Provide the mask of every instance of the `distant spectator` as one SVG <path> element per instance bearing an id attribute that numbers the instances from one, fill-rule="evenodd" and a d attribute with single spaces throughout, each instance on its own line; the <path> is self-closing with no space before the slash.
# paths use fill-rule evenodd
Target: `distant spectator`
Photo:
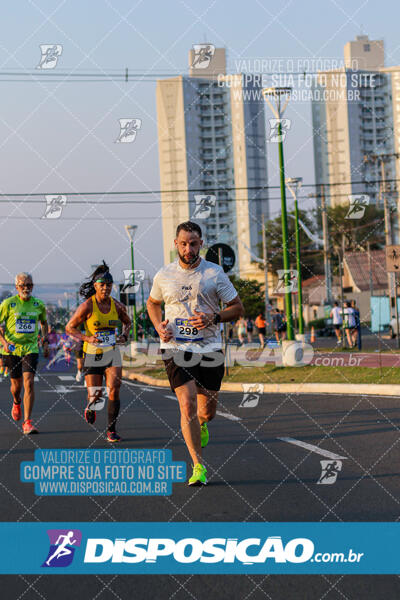
<path id="1" fill-rule="evenodd" d="M 275 336 L 278 343 L 282 342 L 286 338 L 286 334 L 287 326 L 285 322 L 283 313 L 276 307 L 275 312 L 272 316 L 272 320 L 274 329 Z"/>
<path id="2" fill-rule="evenodd" d="M 246 334 L 246 322 L 244 318 L 245 317 L 240 317 L 236 323 L 238 335 L 238 338 L 241 345 L 244 343 Z"/>
<path id="3" fill-rule="evenodd" d="M 355 321 L 355 329 L 353 332 L 353 341 L 355 347 L 357 341 L 358 349 L 361 350 L 362 346 L 361 335 L 361 331 L 360 312 L 356 305 L 356 301 L 352 299 L 351 303 L 351 307 L 352 307 L 354 311 Z"/>
<path id="4" fill-rule="evenodd" d="M 353 342 L 353 334 L 356 329 L 356 325 L 355 312 L 351 305 L 350 301 L 346 301 L 344 311 L 344 325 L 346 333 L 347 340 L 350 348 L 352 348 L 356 345 Z"/>
<path id="5" fill-rule="evenodd" d="M 246 327 L 248 343 L 251 343 L 253 334 L 254 326 L 253 320 L 250 318 L 249 317 L 246 321 Z"/>
<path id="6" fill-rule="evenodd" d="M 260 312 L 255 321 L 255 324 L 257 328 L 261 348 L 264 348 L 264 340 L 266 333 L 266 322 L 264 316 L 262 312 Z"/>
<path id="7" fill-rule="evenodd" d="M 334 307 L 332 309 L 330 313 L 330 317 L 332 318 L 335 332 L 337 339 L 337 344 L 340 345 L 342 341 L 341 332 L 343 320 L 342 321 L 341 309 L 339 308 L 339 304 L 336 300 L 334 303 Z"/>

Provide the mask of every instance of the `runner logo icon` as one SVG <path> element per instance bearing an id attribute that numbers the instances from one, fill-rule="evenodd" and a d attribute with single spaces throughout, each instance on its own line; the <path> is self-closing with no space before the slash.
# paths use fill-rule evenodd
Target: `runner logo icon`
<path id="1" fill-rule="evenodd" d="M 75 549 L 81 545 L 82 535 L 81 530 L 53 529 L 52 530 L 47 530 L 48 537 L 49 535 L 50 547 L 46 559 L 42 565 L 42 567 L 68 567 L 72 562 L 74 557 Z"/>
<path id="2" fill-rule="evenodd" d="M 330 485 L 335 483 L 337 479 L 338 475 L 342 468 L 342 461 L 338 460 L 320 460 L 322 471 L 320 478 L 317 483 L 318 484 Z"/>

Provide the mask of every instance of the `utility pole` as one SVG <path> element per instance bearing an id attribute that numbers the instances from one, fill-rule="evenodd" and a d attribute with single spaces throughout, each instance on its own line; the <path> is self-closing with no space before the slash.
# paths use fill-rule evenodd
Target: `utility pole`
<path id="1" fill-rule="evenodd" d="M 282 118 L 290 98 L 291 88 L 287 87 L 271 87 L 262 89 L 263 95 L 277 120 L 277 135 L 279 158 L 280 184 L 281 198 L 281 212 L 282 232 L 284 279 L 285 310 L 287 325 L 287 341 L 293 341 L 294 337 L 292 313 L 292 304 L 290 274 L 289 249 L 287 214 L 284 163 L 282 122 Z M 271 102 L 273 98 L 275 105 Z"/>
<path id="2" fill-rule="evenodd" d="M 299 218 L 297 196 L 302 183 L 302 178 L 300 177 L 286 179 L 286 184 L 294 199 L 295 219 L 295 237 L 296 255 L 297 285 L 298 295 L 297 293 L 298 305 L 298 332 L 300 336 L 304 335 L 303 301 L 302 296 L 302 278 L 301 271 L 300 248 Z"/>
<path id="3" fill-rule="evenodd" d="M 373 293 L 373 284 L 372 267 L 371 254 L 370 247 L 370 243 L 368 240 L 367 244 L 368 262 L 369 273 L 369 277 L 370 295 L 372 299 Z"/>
<path id="4" fill-rule="evenodd" d="M 265 218 L 263 213 L 262 215 L 262 242 L 263 258 L 264 270 L 265 292 L 265 317 L 267 332 L 270 333 L 270 324 L 269 301 L 268 278 L 268 269 L 267 250 L 266 239 Z"/>
<path id="5" fill-rule="evenodd" d="M 385 163 L 394 158 L 398 159 L 400 155 L 399 153 L 383 153 L 375 154 L 371 153 L 371 154 L 364 155 L 364 162 L 379 162 L 381 169 L 381 177 L 380 188 L 381 196 L 383 199 L 385 232 L 385 241 L 387 247 L 392 244 L 391 220 L 386 187 L 386 182 Z M 387 272 L 388 280 L 388 286 L 389 306 L 390 314 L 392 314 L 392 309 L 395 308 L 396 300 L 396 290 L 394 273 Z"/>
<path id="6" fill-rule="evenodd" d="M 325 294 L 327 304 L 332 304 L 332 282 L 331 267 L 329 255 L 330 251 L 329 246 L 329 239 L 328 226 L 326 205 L 324 185 L 321 185 L 321 195 L 320 193 L 321 201 L 322 222 L 323 232 L 323 243 L 324 262 L 325 284 Z"/>

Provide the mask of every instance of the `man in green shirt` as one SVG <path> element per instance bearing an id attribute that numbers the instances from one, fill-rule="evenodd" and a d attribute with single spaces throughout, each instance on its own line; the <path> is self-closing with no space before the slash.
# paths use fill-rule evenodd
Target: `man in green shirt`
<path id="1" fill-rule="evenodd" d="M 23 434 L 29 434 L 38 433 L 31 420 L 31 415 L 34 402 L 34 378 L 37 366 L 39 353 L 38 344 L 39 323 L 40 321 L 43 339 L 44 356 L 48 357 L 48 343 L 47 338 L 48 328 L 45 304 L 40 300 L 32 295 L 33 284 L 32 277 L 29 273 L 19 273 L 14 280 L 17 291 L 17 295 L 5 299 L 0 306 L 0 324 L 4 324 L 0 330 L 0 342 L 4 350 L 3 359 L 10 370 L 11 390 L 13 398 L 12 416 L 15 421 L 21 420 L 21 396 L 22 386 L 24 386 L 24 411 Z"/>

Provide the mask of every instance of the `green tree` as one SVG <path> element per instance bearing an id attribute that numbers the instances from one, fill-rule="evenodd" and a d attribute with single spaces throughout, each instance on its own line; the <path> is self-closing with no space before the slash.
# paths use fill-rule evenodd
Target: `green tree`
<path id="1" fill-rule="evenodd" d="M 281 216 L 279 214 L 275 219 L 271 220 L 266 223 L 266 236 L 268 263 L 269 271 L 278 272 L 276 271 L 283 268 L 283 249 Z M 314 275 L 323 273 L 322 250 L 315 247 L 315 243 L 311 241 L 302 228 L 300 226 L 299 230 L 301 254 L 301 274 L 303 280 L 310 278 Z M 295 227 L 294 211 L 288 211 L 288 226 L 289 256 L 292 267 L 296 269 Z M 299 210 L 299 219 L 314 233 L 317 228 L 314 215 L 312 211 Z M 262 248 L 260 244 L 259 253 L 260 257 L 262 254 Z"/>
<path id="2" fill-rule="evenodd" d="M 378 249 L 385 245 L 384 226 L 384 210 L 373 205 L 367 206 L 363 215 L 358 218 L 346 218 L 349 213 L 349 206 L 347 204 L 327 208 L 327 215 L 329 238 L 331 248 L 342 247 L 342 238 L 344 234 L 344 245 L 346 251 L 365 251 L 369 241 L 371 249 Z M 321 212 L 317 210 L 316 215 L 318 221 L 321 222 Z"/>
<path id="3" fill-rule="evenodd" d="M 245 316 L 248 317 L 255 318 L 260 312 L 264 313 L 265 303 L 265 298 L 262 285 L 256 280 L 247 280 L 239 278 L 234 275 L 231 275 L 230 279 L 236 290 L 244 306 Z"/>

